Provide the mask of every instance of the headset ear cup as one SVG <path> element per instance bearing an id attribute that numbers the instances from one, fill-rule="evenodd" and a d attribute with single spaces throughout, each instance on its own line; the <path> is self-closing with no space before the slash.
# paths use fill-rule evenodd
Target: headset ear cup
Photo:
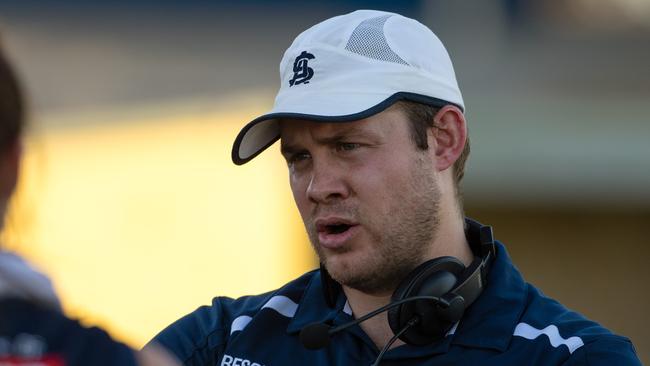
<path id="1" fill-rule="evenodd" d="M 391 298 L 391 302 L 395 302 L 410 296 L 414 285 L 418 282 L 418 277 L 425 273 L 429 267 L 428 262 L 426 262 L 417 267 L 406 276 L 398 285 Z M 389 324 L 394 333 L 397 333 L 410 319 L 403 320 L 399 318 L 402 312 L 402 306 L 398 306 L 388 310 L 388 316 Z"/>
<path id="2" fill-rule="evenodd" d="M 438 312 L 441 318 L 451 324 L 458 322 L 462 317 L 465 310 L 465 301 L 461 295 L 450 293 L 442 297 L 449 303 L 449 306 L 445 308 L 441 306 Z"/>
<path id="3" fill-rule="evenodd" d="M 400 339 L 406 343 L 414 345 L 427 345 L 438 339 L 442 338 L 455 321 L 451 322 L 446 318 L 456 316 L 460 312 L 459 320 L 464 310 L 464 303 L 459 296 L 460 301 L 456 300 L 452 302 L 444 315 L 440 313 L 441 307 L 428 300 L 424 300 L 409 302 L 391 309 L 388 313 L 389 325 L 394 333 L 399 332 L 415 315 L 420 318 L 420 323 L 401 335 Z M 466 268 L 458 259 L 451 257 L 441 257 L 426 262 L 416 268 L 398 285 L 392 297 L 392 302 L 415 296 L 434 296 L 441 297 L 446 295 L 456 286 L 461 275 Z"/>

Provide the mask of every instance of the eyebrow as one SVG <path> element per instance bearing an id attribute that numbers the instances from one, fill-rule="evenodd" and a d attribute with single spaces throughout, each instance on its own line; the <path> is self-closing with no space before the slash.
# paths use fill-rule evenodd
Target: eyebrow
<path id="1" fill-rule="evenodd" d="M 295 146 L 284 143 L 281 140 L 281 146 L 280 150 L 282 155 L 285 156 L 291 155 L 295 153 L 295 152 L 299 150 L 299 148 Z"/>

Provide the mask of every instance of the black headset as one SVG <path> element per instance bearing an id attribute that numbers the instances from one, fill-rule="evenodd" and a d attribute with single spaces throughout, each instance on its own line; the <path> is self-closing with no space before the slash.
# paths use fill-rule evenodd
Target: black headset
<path id="1" fill-rule="evenodd" d="M 429 300 L 420 300 L 408 301 L 389 310 L 388 319 L 391 330 L 396 334 L 405 328 L 408 322 L 416 315 L 419 319 L 418 324 L 409 328 L 398 337 L 407 344 L 419 346 L 430 344 L 443 338 L 460 319 L 465 311 L 478 297 L 485 287 L 489 265 L 496 254 L 496 250 L 491 227 L 483 225 L 466 217 L 466 237 L 475 258 L 467 268 L 458 258 L 448 256 L 436 258 L 423 263 L 410 272 L 398 285 L 391 298 L 391 303 L 417 296 L 433 296 L 446 300 L 449 306 L 442 306 Z M 321 276 L 323 291 L 328 306 L 334 307 L 342 286 L 332 278 L 321 264 Z"/>

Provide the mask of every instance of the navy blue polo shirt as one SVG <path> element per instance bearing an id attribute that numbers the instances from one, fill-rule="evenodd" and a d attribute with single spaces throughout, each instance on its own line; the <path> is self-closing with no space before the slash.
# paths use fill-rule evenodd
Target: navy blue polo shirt
<path id="1" fill-rule="evenodd" d="M 487 287 L 454 328 L 439 342 L 426 346 L 402 345 L 387 351 L 380 365 L 486 365 L 641 365 L 633 346 L 628 339 L 614 334 L 601 326 L 566 308 L 556 301 L 545 296 L 537 289 L 524 281 L 521 275 L 512 263 L 503 245 L 497 242 L 497 255 L 489 271 Z M 326 304 L 321 284 L 320 273 L 317 269 L 306 274 L 275 291 L 260 295 L 233 299 L 222 297 L 215 298 L 211 306 L 204 306 L 175 322 L 153 339 L 166 347 L 187 365 L 198 366 L 355 365 L 371 365 L 380 351 L 358 325 L 333 336 L 329 346 L 319 350 L 307 350 L 301 344 L 298 337 L 300 330 L 312 322 L 323 322 L 338 325 L 351 321 L 353 317 L 343 291 L 339 296 L 336 306 L 330 307 Z"/>

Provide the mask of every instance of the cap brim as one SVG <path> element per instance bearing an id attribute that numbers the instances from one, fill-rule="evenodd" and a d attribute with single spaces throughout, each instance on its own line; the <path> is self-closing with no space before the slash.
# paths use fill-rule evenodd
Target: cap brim
<path id="1" fill-rule="evenodd" d="M 254 158 L 276 142 L 280 137 L 280 129 L 279 120 L 284 119 L 299 119 L 326 123 L 349 122 L 364 119 L 381 112 L 398 101 L 405 100 L 416 102 L 440 108 L 446 105 L 454 105 L 462 111 L 463 107 L 457 104 L 440 99 L 409 92 L 398 92 L 367 109 L 355 113 L 342 115 L 330 115 L 288 112 L 274 112 L 260 116 L 244 126 L 237 136 L 232 149 L 232 161 L 237 165 L 243 165 Z"/>

